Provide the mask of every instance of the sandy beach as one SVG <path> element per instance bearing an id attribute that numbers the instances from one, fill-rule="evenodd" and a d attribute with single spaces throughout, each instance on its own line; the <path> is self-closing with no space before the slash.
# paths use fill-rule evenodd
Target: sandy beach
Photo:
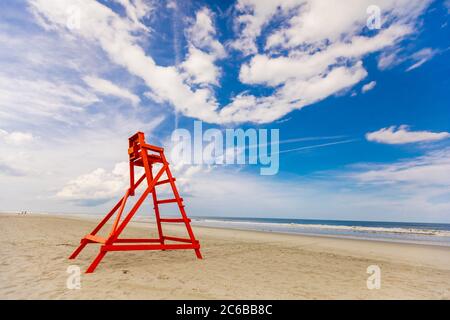
<path id="1" fill-rule="evenodd" d="M 78 265 L 84 272 L 98 251 L 98 246 L 93 244 L 83 251 L 75 261 L 66 259 L 79 243 L 79 239 L 97 224 L 97 219 L 42 215 L 4 215 L 0 216 L 0 299 L 450 299 L 450 248 L 446 247 L 282 234 L 199 227 L 193 229 L 201 243 L 204 260 L 197 260 L 193 251 L 164 251 L 114 252 L 108 253 L 94 274 L 82 274 L 80 290 L 69 290 L 66 286 L 68 265 Z M 132 223 L 125 233 L 130 236 L 143 237 L 156 236 L 155 227 L 144 223 Z M 378 265 L 381 269 L 381 289 L 368 290 L 366 281 L 369 276 L 365 271 L 369 265 Z M 172 226 L 166 229 L 173 235 L 181 235 L 180 230 Z"/>

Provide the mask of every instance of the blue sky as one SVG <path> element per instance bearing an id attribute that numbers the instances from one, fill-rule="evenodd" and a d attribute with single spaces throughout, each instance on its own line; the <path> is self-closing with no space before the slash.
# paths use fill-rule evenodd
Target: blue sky
<path id="1" fill-rule="evenodd" d="M 139 130 L 145 131 L 151 142 L 170 148 L 170 135 L 176 127 L 192 129 L 194 120 L 202 120 L 206 128 L 264 128 L 280 130 L 280 172 L 274 176 L 260 176 L 258 166 L 173 166 L 191 215 L 218 216 L 291 217 L 297 218 L 450 222 L 450 171 L 449 18 L 450 2 L 417 0 L 373 1 L 358 0 L 336 1 L 309 0 L 265 1 L 242 0 L 234 1 L 54 0 L 21 0 L 0 3 L 0 210 L 103 213 L 126 188 L 127 137 Z M 372 5 L 379 7 L 381 26 L 373 30 L 367 22 L 373 12 L 367 9 Z"/>

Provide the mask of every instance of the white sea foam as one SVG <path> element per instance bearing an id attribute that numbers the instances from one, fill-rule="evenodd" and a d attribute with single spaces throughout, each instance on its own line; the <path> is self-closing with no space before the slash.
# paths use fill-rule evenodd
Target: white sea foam
<path id="1" fill-rule="evenodd" d="M 270 222 L 239 221 L 212 219 L 199 219 L 195 222 L 200 225 L 204 224 L 213 226 L 214 225 L 219 226 L 237 228 L 241 227 L 247 229 L 247 228 L 263 230 L 271 229 L 274 230 L 295 232 L 321 230 L 349 232 L 380 233 L 391 234 L 420 235 L 450 237 L 450 231 L 430 229 L 407 228 L 397 227 L 379 227 L 357 226 L 336 225 L 316 224 L 277 223 Z"/>

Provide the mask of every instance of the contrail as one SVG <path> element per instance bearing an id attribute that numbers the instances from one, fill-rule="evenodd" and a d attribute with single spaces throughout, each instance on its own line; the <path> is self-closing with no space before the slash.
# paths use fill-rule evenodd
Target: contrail
<path id="1" fill-rule="evenodd" d="M 346 140 L 335 142 L 328 143 L 315 145 L 302 147 L 287 150 L 283 150 L 279 152 L 279 154 L 303 150 L 310 149 L 318 148 L 323 147 L 334 145 L 343 144 L 354 142 L 360 140 L 358 139 L 349 139 L 347 140 Z"/>
<path id="2" fill-rule="evenodd" d="M 181 29 L 179 25 L 180 23 L 180 14 L 179 5 L 178 1 L 174 0 L 174 5 L 172 8 L 172 22 L 173 42 L 173 46 L 175 62 L 175 66 L 178 67 L 181 62 L 181 52 L 180 39 L 180 35 L 179 33 L 182 28 Z M 178 129 L 179 125 L 179 113 L 180 112 L 175 109 L 174 110 L 175 115 L 174 120 L 174 125 L 175 129 Z"/>
<path id="3" fill-rule="evenodd" d="M 321 144 L 302 147 L 280 151 L 276 153 L 271 153 L 274 154 L 279 154 L 297 151 L 317 148 L 335 145 L 349 143 L 361 140 L 359 139 L 349 139 L 340 141 Z M 280 141 L 279 144 L 295 142 L 304 141 L 318 140 L 327 139 L 333 139 L 341 137 L 346 137 L 344 136 L 334 136 L 332 137 L 320 137 L 302 138 Z M 274 143 L 255 145 L 250 145 L 240 149 L 242 153 L 242 151 L 247 150 L 252 147 L 259 147 L 271 145 L 275 144 L 277 142 L 272 142 Z"/>
<path id="4" fill-rule="evenodd" d="M 295 138 L 283 140 L 282 140 L 278 143 L 280 144 L 290 143 L 307 141 L 324 140 L 328 140 L 345 138 L 348 136 L 342 135 L 337 135 L 335 136 L 327 136 L 319 137 L 321 136 L 311 137 Z"/>
<path id="5" fill-rule="evenodd" d="M 340 139 L 348 137 L 349 136 L 343 135 L 336 135 L 336 136 L 310 137 L 295 138 L 282 140 L 277 142 L 272 142 L 264 144 L 256 144 L 245 147 L 245 149 L 247 149 L 251 147 L 263 147 L 275 144 L 283 144 L 299 142 L 311 141 L 322 140 L 327 140 Z"/>

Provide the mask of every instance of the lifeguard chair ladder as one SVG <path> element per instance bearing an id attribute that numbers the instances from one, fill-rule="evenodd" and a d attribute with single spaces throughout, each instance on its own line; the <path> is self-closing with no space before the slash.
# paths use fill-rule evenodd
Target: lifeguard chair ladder
<path id="1" fill-rule="evenodd" d="M 197 258 L 202 259 L 199 242 L 195 237 L 190 224 L 191 220 L 187 216 L 183 203 L 175 184 L 175 179 L 172 175 L 165 157 L 163 148 L 147 144 L 144 133 L 139 132 L 129 138 L 129 149 L 130 187 L 124 195 L 91 233 L 82 238 L 79 246 L 68 259 L 75 259 L 87 244 L 94 243 L 101 244 L 100 251 L 85 273 L 92 273 L 108 251 L 158 250 L 167 250 L 190 249 L 195 250 Z M 150 193 L 152 194 L 156 222 L 158 233 L 158 238 L 140 239 L 118 238 Z M 164 235 L 162 223 L 184 223 L 188 234 L 189 238 L 182 238 Z M 145 179 L 148 185 L 124 219 L 121 219 L 128 198 L 135 195 L 135 190 Z M 167 203 L 176 203 L 182 218 L 161 218 L 159 206 Z M 165 184 L 169 184 L 175 198 L 159 200 L 157 196 L 156 187 Z M 104 238 L 96 235 L 117 211 L 117 215 L 108 236 Z M 144 167 L 145 173 L 135 182 L 135 167 Z M 161 165 L 160 169 L 153 175 L 154 164 Z M 165 172 L 166 178 L 161 180 Z"/>

